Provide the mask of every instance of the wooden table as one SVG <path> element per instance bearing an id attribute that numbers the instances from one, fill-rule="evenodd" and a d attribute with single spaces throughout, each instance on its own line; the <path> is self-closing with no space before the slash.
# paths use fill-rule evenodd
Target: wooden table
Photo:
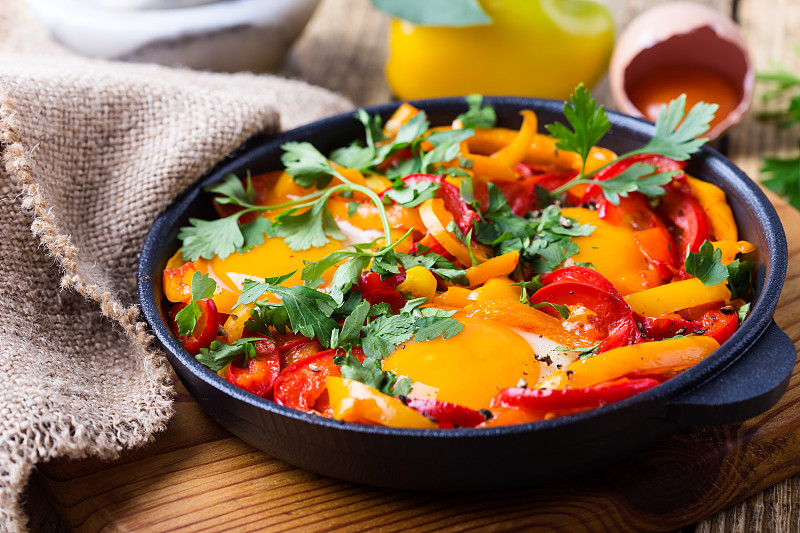
<path id="1" fill-rule="evenodd" d="M 67 526 L 80 531 L 115 530 L 305 530 L 509 530 L 551 526 L 565 531 L 672 530 L 693 525 L 698 532 L 725 531 L 800 530 L 800 477 L 790 477 L 800 470 L 800 370 L 795 370 L 787 393 L 776 407 L 754 420 L 718 428 L 693 428 L 621 464 L 574 480 L 523 491 L 467 495 L 431 495 L 363 487 L 307 473 L 269 457 L 236 439 L 208 418 L 180 385 L 177 389 L 176 414 L 168 430 L 149 447 L 107 465 L 96 461 L 60 462 L 42 466 L 34 477 L 35 490 L 53 505 Z M 286 67 L 288 74 L 345 94 L 360 106 L 387 101 L 392 97 L 381 73 L 386 52 L 386 18 L 370 8 L 368 0 L 324 0 Z M 800 19 L 800 3 L 795 0 L 733 1 L 716 0 L 705 2 L 728 14 L 736 7 L 758 69 L 770 68 L 775 60 L 800 73 L 800 56 L 792 53 L 790 31 Z M 728 155 L 752 177 L 757 178 L 762 155 L 787 154 L 796 149 L 798 132 L 758 123 L 751 113 L 727 140 Z M 777 322 L 800 347 L 800 263 L 793 259 L 776 315 Z M 791 258 L 800 257 L 800 214 L 773 196 L 787 231 Z M 654 2 L 643 0 L 609 0 L 620 26 Z M 603 82 L 594 93 L 611 108 L 607 84 Z"/>

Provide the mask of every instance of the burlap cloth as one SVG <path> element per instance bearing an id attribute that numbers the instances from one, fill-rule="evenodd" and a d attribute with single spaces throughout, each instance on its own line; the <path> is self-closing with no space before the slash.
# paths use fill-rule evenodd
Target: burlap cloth
<path id="1" fill-rule="evenodd" d="M 300 82 L 250 74 L 218 75 L 149 66 L 90 60 L 74 56 L 55 45 L 17 0 L 0 1 L 0 233 L 0 476 L 0 529 L 13 531 L 26 529 L 21 496 L 34 465 L 59 457 L 79 458 L 93 456 L 109 459 L 149 441 L 163 429 L 172 412 L 170 370 L 164 358 L 152 345 L 136 305 L 135 274 L 139 250 L 151 223 L 176 194 L 253 134 L 288 128 L 352 107 L 347 100 Z"/>

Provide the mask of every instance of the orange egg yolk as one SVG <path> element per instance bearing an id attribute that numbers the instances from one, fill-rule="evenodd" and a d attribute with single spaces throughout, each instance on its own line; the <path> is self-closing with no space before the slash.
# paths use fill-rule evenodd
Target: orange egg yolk
<path id="1" fill-rule="evenodd" d="M 505 326 L 495 323 L 460 319 L 465 326 L 460 333 L 448 339 L 439 338 L 421 342 L 409 341 L 402 345 L 383 362 L 383 368 L 437 389 L 435 398 L 475 409 L 487 408 L 500 389 L 516 386 L 521 378 L 531 385 L 537 382 L 539 375 L 539 363 L 535 360 L 533 348 L 518 334 Z"/>
<path id="2" fill-rule="evenodd" d="M 240 292 L 245 279 L 249 278 L 262 280 L 266 277 L 279 276 L 294 271 L 294 275 L 288 279 L 285 285 L 298 285 L 303 284 L 300 276 L 305 261 L 316 261 L 341 248 L 341 242 L 332 239 L 322 247 L 299 251 L 291 250 L 281 238 L 266 238 L 264 243 L 242 254 L 234 253 L 222 260 L 217 256 L 210 260 L 200 259 L 195 262 L 196 267 L 202 272 L 207 272 L 219 283 L 225 288 L 232 291 Z"/>
<path id="3" fill-rule="evenodd" d="M 582 208 L 565 208 L 560 211 L 563 216 L 575 219 L 582 224 L 588 224 L 595 227 L 591 235 L 573 238 L 579 249 L 579 253 L 571 258 L 576 263 L 591 263 L 595 269 L 612 283 L 624 295 L 641 289 L 641 287 L 633 285 L 631 281 L 637 279 L 640 272 L 649 268 L 648 264 L 633 237 L 633 231 L 630 227 L 623 225 L 618 226 L 609 223 L 599 218 L 597 212 Z"/>

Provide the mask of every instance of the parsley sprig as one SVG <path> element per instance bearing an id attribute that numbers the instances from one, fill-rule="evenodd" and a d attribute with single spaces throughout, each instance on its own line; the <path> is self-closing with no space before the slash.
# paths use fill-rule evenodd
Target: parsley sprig
<path id="1" fill-rule="evenodd" d="M 750 294 L 753 289 L 752 275 L 755 267 L 754 262 L 737 259 L 727 265 L 721 263 L 722 251 L 714 247 L 707 239 L 700 247 L 697 253 L 688 252 L 684 265 L 686 272 L 698 278 L 705 286 L 712 286 L 727 281 L 726 285 L 731 294 L 731 300 L 742 298 Z"/>
<path id="2" fill-rule="evenodd" d="M 202 274 L 198 271 L 195 271 L 192 277 L 191 284 L 191 299 L 189 303 L 175 315 L 175 319 L 178 329 L 179 336 L 189 335 L 193 332 L 202 313 L 198 301 L 202 299 L 212 298 L 216 289 L 216 282 L 207 274 Z"/>
<path id="3" fill-rule="evenodd" d="M 594 184 L 601 187 L 606 198 L 617 206 L 620 196 L 626 197 L 630 192 L 640 192 L 649 196 L 658 196 L 664 193 L 663 187 L 679 172 L 658 172 L 656 167 L 639 162 L 634 164 L 618 176 L 602 181 L 591 179 L 601 170 L 618 161 L 638 154 L 657 154 L 677 160 L 686 160 L 709 140 L 698 137 L 709 130 L 709 126 L 718 105 L 699 102 L 687 114 L 685 94 L 660 109 L 654 136 L 645 145 L 623 154 L 618 159 L 586 174 L 586 162 L 590 151 L 610 129 L 610 122 L 603 106 L 599 106 L 582 83 L 573 93 L 569 102 L 564 103 L 564 114 L 571 128 L 561 123 L 550 124 L 545 127 L 557 141 L 556 148 L 577 153 L 581 156 L 581 168 L 576 177 L 552 192 L 554 196 L 562 194 L 574 186 L 584 184 Z"/>

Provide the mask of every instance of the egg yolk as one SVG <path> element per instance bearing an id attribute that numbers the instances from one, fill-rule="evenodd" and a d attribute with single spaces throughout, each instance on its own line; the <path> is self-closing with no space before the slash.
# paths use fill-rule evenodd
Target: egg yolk
<path id="1" fill-rule="evenodd" d="M 267 277 L 279 276 L 294 271 L 296 272 L 283 284 L 289 286 L 302 284 L 301 271 L 304 265 L 303 261 L 316 261 L 341 248 L 341 242 L 332 239 L 322 247 L 299 251 L 291 250 L 281 238 L 266 238 L 264 243 L 242 254 L 234 253 L 222 260 L 217 256 L 210 260 L 200 259 L 194 265 L 202 272 L 206 272 L 225 288 L 239 293 L 246 278 L 262 280 Z"/>
<path id="2" fill-rule="evenodd" d="M 501 324 L 461 319 L 464 328 L 460 333 L 446 340 L 440 337 L 433 340 L 418 342 L 412 340 L 398 347 L 383 363 L 383 368 L 437 389 L 436 399 L 476 409 L 487 408 L 500 389 L 516 386 L 521 378 L 531 385 L 537 382 L 539 375 L 539 363 L 535 360 L 533 349 L 519 334 Z"/>
<path id="3" fill-rule="evenodd" d="M 582 208 L 565 208 L 560 211 L 563 216 L 575 219 L 582 224 L 588 224 L 595 227 L 591 235 L 572 238 L 581 251 L 570 258 L 576 263 L 591 263 L 594 268 L 607 279 L 624 295 L 641 289 L 641 287 L 632 285 L 630 279 L 636 279 L 641 271 L 647 270 L 649 266 L 633 237 L 634 233 L 630 227 L 613 225 L 599 218 L 597 212 Z"/>

